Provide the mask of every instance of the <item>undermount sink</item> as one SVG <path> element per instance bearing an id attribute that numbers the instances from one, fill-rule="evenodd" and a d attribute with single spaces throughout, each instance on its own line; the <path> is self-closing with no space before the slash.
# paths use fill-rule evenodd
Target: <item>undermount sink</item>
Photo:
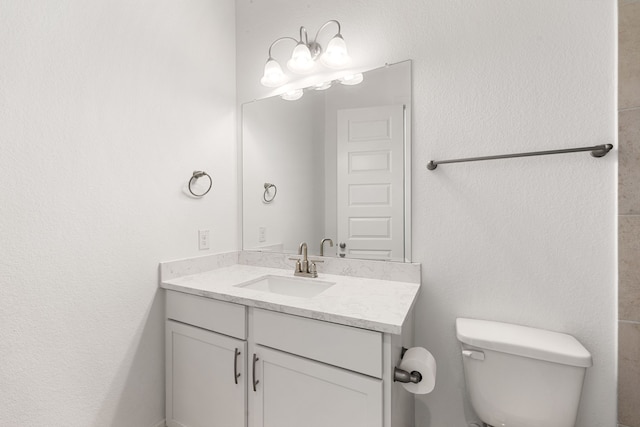
<path id="1" fill-rule="evenodd" d="M 310 298 L 315 296 L 321 293 L 335 284 L 331 282 L 319 281 L 316 279 L 305 279 L 294 277 L 286 277 L 269 275 L 251 281 L 236 285 L 234 286 L 265 292 L 297 297 Z"/>

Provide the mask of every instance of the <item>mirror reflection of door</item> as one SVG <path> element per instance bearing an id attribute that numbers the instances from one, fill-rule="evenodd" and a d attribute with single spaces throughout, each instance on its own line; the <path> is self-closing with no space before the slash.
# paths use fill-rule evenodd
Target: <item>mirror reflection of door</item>
<path id="1" fill-rule="evenodd" d="M 338 254 L 342 257 L 366 259 L 404 260 L 404 135 L 405 125 L 403 104 L 368 108 L 346 109 L 339 110 L 337 114 L 337 214 Z"/>

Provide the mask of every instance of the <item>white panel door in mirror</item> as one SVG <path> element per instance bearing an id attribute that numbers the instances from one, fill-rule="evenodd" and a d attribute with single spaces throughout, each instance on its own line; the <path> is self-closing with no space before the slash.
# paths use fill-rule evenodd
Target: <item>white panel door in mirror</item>
<path id="1" fill-rule="evenodd" d="M 339 110 L 337 120 L 337 218 L 337 228 L 339 244 L 339 255 L 345 257 L 394 260 L 404 260 L 404 199 L 403 195 L 404 175 L 404 105 L 389 105 L 377 107 Z"/>

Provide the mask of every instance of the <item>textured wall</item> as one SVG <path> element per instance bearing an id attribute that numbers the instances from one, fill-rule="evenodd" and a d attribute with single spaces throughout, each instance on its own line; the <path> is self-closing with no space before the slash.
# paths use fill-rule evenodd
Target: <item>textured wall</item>
<path id="1" fill-rule="evenodd" d="M 0 274 L 0 426 L 112 426 L 151 427 L 164 418 L 163 307 L 157 288 L 158 261 L 197 255 L 197 229 L 210 227 L 212 252 L 237 249 L 236 152 L 234 9 L 233 0 L 135 1 L 61 0 L 57 1 L 9 0 L 0 3 Z M 215 181 L 211 195 L 199 201 L 185 196 L 185 183 L 196 168 L 208 171 Z"/>
<path id="2" fill-rule="evenodd" d="M 619 368 L 619 398 L 618 405 L 619 423 L 629 427 L 640 427 L 640 347 L 640 0 L 619 0 L 619 67 L 618 71 L 619 103 L 619 142 L 620 146 L 619 185 Z"/>
<path id="3" fill-rule="evenodd" d="M 577 427 L 614 426 L 616 418 L 616 151 L 601 159 L 593 159 L 587 153 L 442 166 L 432 173 L 424 167 L 429 160 L 569 147 L 615 142 L 615 54 L 616 24 L 615 3 L 603 0 L 529 1 L 369 0 L 349 1 L 237 0 L 238 100 L 243 102 L 272 93 L 258 84 L 270 42 L 279 36 L 295 36 L 300 24 L 314 32 L 326 19 L 338 18 L 354 61 L 366 67 L 413 58 L 413 260 L 422 263 L 423 290 L 416 307 L 416 344 L 428 347 L 437 358 L 439 377 L 434 393 L 416 398 L 416 425 L 420 427 L 460 427 L 475 418 L 465 396 L 461 359 L 454 329 L 455 317 L 464 316 L 512 322 L 574 334 L 593 354 L 595 364 L 587 374 Z"/>

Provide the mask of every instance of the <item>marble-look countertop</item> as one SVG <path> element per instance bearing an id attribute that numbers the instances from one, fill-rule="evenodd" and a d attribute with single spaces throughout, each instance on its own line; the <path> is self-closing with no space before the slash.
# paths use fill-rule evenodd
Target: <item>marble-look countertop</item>
<path id="1" fill-rule="evenodd" d="M 269 275 L 287 277 L 293 277 L 293 272 L 277 268 L 237 264 L 191 275 L 162 280 L 161 284 L 162 288 L 244 305 L 325 321 L 387 333 L 400 334 L 404 323 L 411 310 L 419 290 L 420 284 L 327 274 L 319 274 L 317 280 L 336 283 L 330 288 L 311 298 L 296 297 L 254 290 L 235 286 Z"/>

